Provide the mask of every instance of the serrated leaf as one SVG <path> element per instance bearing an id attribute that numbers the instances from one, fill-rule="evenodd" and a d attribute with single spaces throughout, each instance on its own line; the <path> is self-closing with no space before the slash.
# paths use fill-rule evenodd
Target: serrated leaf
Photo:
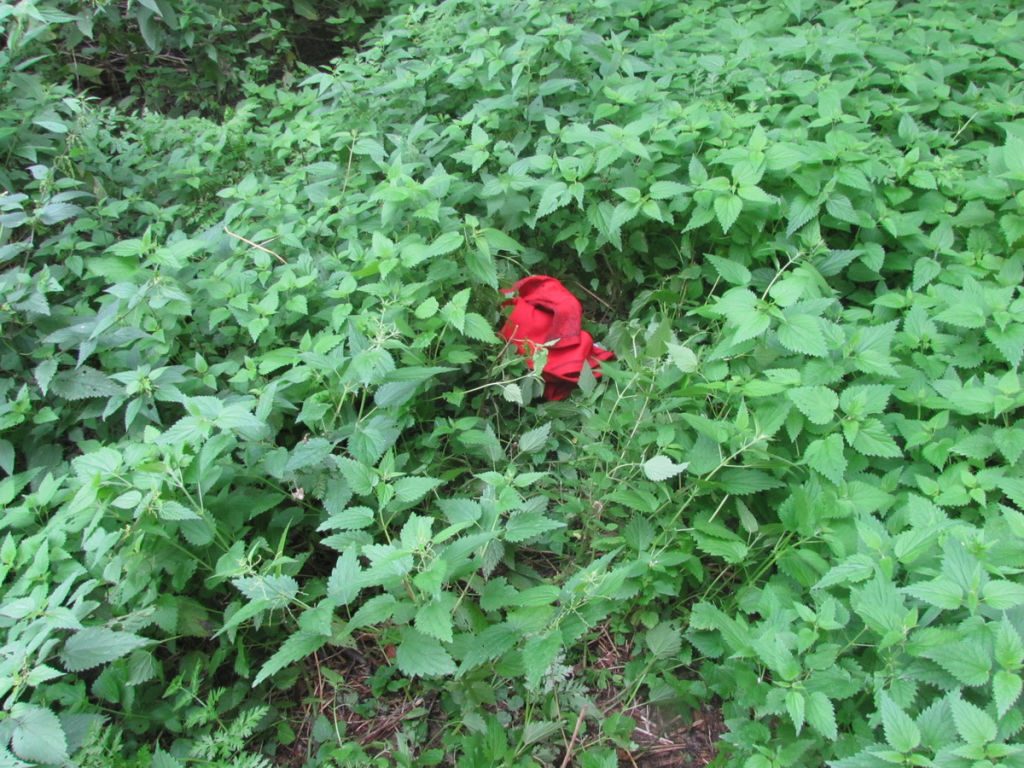
<path id="1" fill-rule="evenodd" d="M 532 637 L 525 643 L 522 653 L 526 684 L 527 689 L 533 691 L 538 689 L 541 681 L 548 669 L 554 661 L 562 647 L 562 640 L 560 632 L 552 631 L 545 634 Z"/>
<path id="2" fill-rule="evenodd" d="M 988 714 L 976 706 L 966 701 L 958 693 L 950 698 L 950 705 L 956 730 L 962 739 L 969 744 L 983 745 L 994 741 L 998 730 L 996 724 Z"/>
<path id="3" fill-rule="evenodd" d="M 1024 586 L 1007 580 L 989 580 L 982 589 L 983 601 L 989 606 L 997 610 L 1007 610 L 1024 604 Z"/>
<path id="4" fill-rule="evenodd" d="M 1024 641 L 1005 613 L 999 624 L 995 629 L 994 648 L 994 653 L 997 663 L 1004 668 L 1009 670 L 1018 669 L 1024 661 Z"/>
<path id="5" fill-rule="evenodd" d="M 902 753 L 910 753 L 921 744 L 921 733 L 914 721 L 892 700 L 888 693 L 883 692 L 880 696 L 881 700 L 881 712 L 883 728 L 886 740 L 891 748 Z"/>
<path id="6" fill-rule="evenodd" d="M 398 668 L 406 675 L 413 677 L 439 677 L 453 674 L 456 669 L 455 662 L 437 639 L 430 637 L 415 629 L 407 627 L 402 629 L 400 642 L 397 648 L 396 661 Z"/>
<path id="7" fill-rule="evenodd" d="M 50 390 L 55 394 L 68 400 L 77 400 L 104 397 L 109 397 L 120 394 L 123 390 L 122 386 L 115 382 L 102 372 L 88 366 L 82 366 L 73 370 L 60 371 L 55 375 L 50 383 Z"/>
<path id="8" fill-rule="evenodd" d="M 232 580 L 232 584 L 250 600 L 268 601 L 275 608 L 281 608 L 287 606 L 297 596 L 299 588 L 298 582 L 292 576 L 282 575 L 257 575 L 246 577 L 240 577 Z"/>
<path id="9" fill-rule="evenodd" d="M 929 604 L 943 609 L 952 610 L 960 607 L 963 603 L 963 591 L 959 585 L 947 578 L 941 576 L 930 581 L 919 582 L 904 588 L 903 591 Z"/>
<path id="10" fill-rule="evenodd" d="M 857 432 L 850 446 L 865 456 L 889 458 L 897 458 L 902 456 L 902 452 L 892 437 L 885 428 L 881 421 L 874 418 L 870 418 L 861 423 Z"/>
<path id="11" fill-rule="evenodd" d="M 61 654 L 63 667 L 70 672 L 77 672 L 89 669 L 111 662 L 151 643 L 149 639 L 130 632 L 116 631 L 101 627 L 88 627 L 77 632 L 67 639 Z"/>
<path id="12" fill-rule="evenodd" d="M 681 473 L 687 469 L 689 463 L 684 463 L 678 464 L 668 457 L 660 454 L 645 461 L 642 466 L 644 474 L 649 480 L 657 482 L 667 480 Z"/>
<path id="13" fill-rule="evenodd" d="M 847 466 L 847 461 L 844 454 L 844 444 L 840 435 L 835 433 L 823 438 L 810 442 L 804 452 L 804 461 L 812 468 L 820 473 L 834 484 L 839 485 L 843 481 Z"/>
<path id="14" fill-rule="evenodd" d="M 547 184 L 542 193 L 535 216 L 536 221 L 548 215 L 559 208 L 565 205 L 570 201 L 571 197 L 568 192 L 568 187 L 564 182 L 556 181 Z"/>
<path id="15" fill-rule="evenodd" d="M 443 484 L 443 481 L 435 478 L 410 476 L 400 478 L 394 482 L 395 495 L 397 499 L 403 503 L 413 503 L 418 501 L 431 491 Z"/>
<path id="16" fill-rule="evenodd" d="M 171 521 L 202 520 L 201 516 L 193 510 L 175 501 L 163 501 L 160 506 L 157 513 L 160 519 Z"/>
<path id="17" fill-rule="evenodd" d="M 327 596 L 339 605 L 347 605 L 357 596 L 361 588 L 359 581 L 362 570 L 360 566 L 354 549 L 348 549 L 340 555 L 327 581 Z"/>
<path id="18" fill-rule="evenodd" d="M 306 441 L 298 443 L 290 453 L 286 468 L 290 473 L 319 464 L 330 455 L 333 450 L 333 444 L 322 438 L 312 438 Z"/>
<path id="19" fill-rule="evenodd" d="M 427 319 L 434 316 L 438 311 L 440 306 L 438 300 L 431 296 L 424 300 L 416 309 L 414 313 L 415 317 L 419 319 Z"/>
<path id="20" fill-rule="evenodd" d="M 365 496 L 370 494 L 377 483 L 378 477 L 373 468 L 345 457 L 336 457 L 335 461 L 340 471 L 354 493 Z"/>
<path id="21" fill-rule="evenodd" d="M 833 703 L 825 694 L 819 691 L 808 694 L 805 713 L 808 724 L 820 734 L 831 741 L 835 741 L 838 737 L 837 725 Z"/>
<path id="22" fill-rule="evenodd" d="M 742 286 L 748 285 L 752 281 L 752 276 L 748 268 L 738 262 L 730 259 L 726 259 L 712 254 L 707 254 L 705 257 L 714 267 L 723 280 L 733 285 Z"/>
<path id="23" fill-rule="evenodd" d="M 785 318 L 778 328 L 777 333 L 779 341 L 789 351 L 816 357 L 826 357 L 828 352 L 820 319 L 809 315 L 802 314 Z"/>
<path id="24" fill-rule="evenodd" d="M 475 340 L 494 344 L 500 341 L 491 326 L 482 316 L 476 313 L 470 312 L 465 315 L 464 326 L 462 332 L 468 337 Z"/>
<path id="25" fill-rule="evenodd" d="M 989 650 L 975 643 L 965 642 L 957 642 L 929 649 L 922 654 L 936 663 L 963 685 L 974 687 L 982 686 L 989 682 L 992 662 Z"/>
<path id="26" fill-rule="evenodd" d="M 414 619 L 415 628 L 425 635 L 447 643 L 453 642 L 453 620 L 452 615 L 457 602 L 456 596 L 450 593 L 444 592 L 437 597 L 419 608 Z"/>
<path id="27" fill-rule="evenodd" d="M 252 687 L 255 687 L 276 673 L 316 652 L 328 641 L 329 637 L 318 633 L 300 631 L 289 636 L 273 655 L 266 661 L 253 681 Z"/>
<path id="28" fill-rule="evenodd" d="M 789 399 L 805 417 L 814 424 L 821 425 L 828 424 L 833 418 L 839 403 L 838 396 L 830 388 L 820 385 L 798 387 L 788 390 L 786 394 Z"/>
<path id="29" fill-rule="evenodd" d="M 520 633 L 514 626 L 504 623 L 491 625 L 475 636 L 474 641 L 462 659 L 456 677 L 460 677 L 467 672 L 487 662 L 498 658 L 512 649 L 520 639 Z"/>
<path id="30" fill-rule="evenodd" d="M 743 209 L 743 200 L 738 195 L 730 194 L 717 196 L 714 201 L 714 208 L 715 214 L 724 232 L 728 233 Z"/>
<path id="31" fill-rule="evenodd" d="M 673 342 L 668 342 L 666 346 L 669 358 L 676 367 L 683 373 L 691 373 L 697 370 L 698 364 L 698 359 L 695 353 L 687 347 Z"/>
<path id="32" fill-rule="evenodd" d="M 515 543 L 521 542 L 559 528 L 565 527 L 565 523 L 547 518 L 540 512 L 522 512 L 511 517 L 507 522 L 503 538 L 508 541 Z"/>
<path id="33" fill-rule="evenodd" d="M 668 659 L 678 655 L 682 647 L 682 638 L 680 628 L 673 622 L 663 621 L 648 631 L 645 636 L 645 644 L 656 659 Z"/>
<path id="34" fill-rule="evenodd" d="M 519 451 L 526 453 L 533 453 L 542 449 L 546 444 L 551 432 L 551 423 L 547 422 L 541 426 L 528 431 L 522 434 L 519 440 Z"/>
<path id="35" fill-rule="evenodd" d="M 649 197 L 656 200 L 664 200 L 679 197 L 688 193 L 692 189 L 687 185 L 670 181 L 657 181 L 652 184 L 649 191 Z"/>
<path id="36" fill-rule="evenodd" d="M 800 692 L 792 689 L 786 692 L 785 703 L 787 711 L 793 724 L 796 735 L 799 735 L 805 722 L 805 707 L 806 703 L 804 695 Z"/>
<path id="37" fill-rule="evenodd" d="M 59 718 L 49 709 L 20 702 L 14 705 L 10 713 L 10 718 L 13 728 L 9 731 L 12 749 L 19 758 L 32 762 L 48 765 L 62 765 L 68 760 L 68 748 L 66 736 Z"/>
<path id="38" fill-rule="evenodd" d="M 998 670 L 993 677 L 993 695 L 999 717 L 1004 717 L 1020 696 L 1022 688 L 1022 679 L 1019 672 L 1015 673 L 1005 670 Z"/>

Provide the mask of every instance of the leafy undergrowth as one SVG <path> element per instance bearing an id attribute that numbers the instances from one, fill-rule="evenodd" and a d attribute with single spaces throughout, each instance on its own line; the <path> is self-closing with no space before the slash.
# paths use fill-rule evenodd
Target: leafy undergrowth
<path id="1" fill-rule="evenodd" d="M 257 86 L 221 120 L 125 113 L 75 97 L 72 83 L 49 82 L 32 70 L 48 36 L 7 32 L 0 77 L 4 193 L 0 200 L 0 468 L 2 604 L 0 758 L 9 764 L 154 765 L 577 765 L 594 768 L 660 759 L 655 741 L 719 736 L 714 764 L 746 767 L 1023 766 L 1021 690 L 1024 659 L 1024 388 L 1024 250 L 1024 27 L 1010 2 L 962 3 L 505 0 L 467 4 L 446 0 L 389 17 L 352 53 L 295 87 Z M 496 339 L 501 287 L 530 272 L 556 275 L 581 297 L 594 338 L 618 355 L 564 403 L 539 400 L 540 382 Z M 71 23 L 57 13 L 29 15 L 1 2 L 0 22 L 24 31 Z M 706 740 L 689 748 L 698 763 L 709 758 Z"/>

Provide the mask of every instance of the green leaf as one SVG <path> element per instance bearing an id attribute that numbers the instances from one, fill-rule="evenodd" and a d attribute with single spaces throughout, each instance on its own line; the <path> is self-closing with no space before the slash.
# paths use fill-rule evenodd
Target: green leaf
<path id="1" fill-rule="evenodd" d="M 969 744 L 984 745 L 995 740 L 997 733 L 997 725 L 988 714 L 976 706 L 966 701 L 958 693 L 950 697 L 950 704 L 956 729 L 961 738 Z"/>
<path id="2" fill-rule="evenodd" d="M 680 628 L 674 622 L 662 621 L 645 634 L 645 644 L 656 659 L 669 659 L 678 655 L 682 647 L 682 640 Z"/>
<path id="3" fill-rule="evenodd" d="M 289 636 L 273 655 L 266 661 L 253 681 L 252 687 L 256 687 L 265 680 L 288 666 L 305 658 L 319 650 L 328 641 L 329 637 L 318 633 L 300 631 Z"/>
<path id="4" fill-rule="evenodd" d="M 999 717 L 1004 717 L 1015 703 L 1021 694 L 1022 686 L 1021 674 L 999 669 L 993 677 L 993 695 Z"/>
<path id="5" fill-rule="evenodd" d="M 947 578 L 941 576 L 929 581 L 919 582 L 904 588 L 903 591 L 929 604 L 943 609 L 952 610 L 960 607 L 963 603 L 963 591 L 959 585 Z"/>
<path id="6" fill-rule="evenodd" d="M 884 733 L 887 743 L 895 750 L 902 753 L 909 753 L 916 749 L 921 743 L 921 733 L 914 721 L 897 705 L 887 693 L 882 692 L 880 696 L 881 702 L 881 713 Z"/>
<path id="7" fill-rule="evenodd" d="M 559 208 L 567 204 L 571 199 L 567 186 L 564 182 L 556 181 L 547 184 L 542 193 L 535 216 L 535 221 L 543 218 Z"/>
<path id="8" fill-rule="evenodd" d="M 826 357 L 828 353 L 822 326 L 820 319 L 811 315 L 801 314 L 786 317 L 780 325 L 777 331 L 779 342 L 789 351 L 816 357 Z"/>
<path id="9" fill-rule="evenodd" d="M 982 593 L 984 602 L 989 606 L 997 610 L 1007 610 L 1024 604 L 1024 585 L 1017 584 L 1006 580 L 990 580 L 983 586 Z"/>
<path id="10" fill-rule="evenodd" d="M 267 601 L 275 608 L 282 608 L 288 606 L 296 598 L 299 588 L 298 582 L 292 576 L 282 575 L 256 575 L 247 577 L 240 577 L 232 580 L 232 584 L 250 600 L 262 600 Z"/>
<path id="11" fill-rule="evenodd" d="M 847 466 L 847 461 L 844 454 L 844 446 L 843 441 L 839 434 L 834 433 L 826 437 L 810 442 L 804 452 L 804 460 L 809 466 L 823 475 L 833 483 L 839 485 L 843 481 Z"/>
<path id="12" fill-rule="evenodd" d="M 485 663 L 498 658 L 506 653 L 515 646 L 520 637 L 520 633 L 515 627 L 503 622 L 498 624 L 493 624 L 475 636 L 474 641 L 468 648 L 465 655 L 461 661 L 456 677 L 460 677 L 467 672 Z"/>
<path id="13" fill-rule="evenodd" d="M 992 664 L 991 651 L 977 644 L 977 643 L 966 642 L 949 643 L 942 646 L 930 649 L 921 654 L 937 663 L 940 667 L 959 681 L 963 685 L 975 687 L 982 686 L 988 683 L 990 677 Z"/>
<path id="14" fill-rule="evenodd" d="M 432 317 L 436 314 L 440 306 L 438 300 L 432 296 L 422 302 L 416 309 L 414 313 L 415 317 L 422 320 Z"/>
<path id="15" fill-rule="evenodd" d="M 395 496 L 399 501 L 406 504 L 415 503 L 439 486 L 443 485 L 443 481 L 435 478 L 410 476 L 397 479 L 394 484 Z"/>
<path id="16" fill-rule="evenodd" d="M 406 627 L 401 630 L 401 639 L 397 648 L 396 659 L 398 668 L 406 675 L 413 677 L 439 677 L 453 674 L 456 669 L 455 661 L 436 638 L 427 636 L 413 628 Z"/>
<path id="17" fill-rule="evenodd" d="M 80 630 L 67 639 L 61 654 L 62 663 L 68 672 L 78 672 L 111 662 L 151 643 L 150 639 L 128 632 L 111 630 L 103 627 L 88 627 Z"/>
<path id="18" fill-rule="evenodd" d="M 826 425 L 833 419 L 835 411 L 839 404 L 838 396 L 829 388 L 819 385 L 798 387 L 787 391 L 787 397 L 796 405 L 797 409 L 813 423 L 819 425 Z"/>
<path id="19" fill-rule="evenodd" d="M 689 463 L 685 463 L 678 464 L 668 457 L 663 455 L 656 455 L 643 463 L 642 467 L 644 474 L 649 480 L 657 482 L 667 480 L 681 473 L 687 469 Z"/>
<path id="20" fill-rule="evenodd" d="M 662 200 L 676 198 L 687 194 L 692 189 L 690 186 L 676 182 L 668 181 L 657 181 L 652 184 L 649 191 L 649 197 L 656 200 Z"/>
<path id="21" fill-rule="evenodd" d="M 21 759 L 48 765 L 64 764 L 68 757 L 68 749 L 67 740 L 59 718 L 51 710 L 41 707 L 20 702 L 11 707 L 10 716 L 13 727 L 11 734 L 11 746 L 15 754 Z"/>
<path id="22" fill-rule="evenodd" d="M 480 315 L 476 313 L 468 312 L 465 317 L 463 332 L 467 337 L 475 340 L 494 344 L 499 343 L 499 339 L 490 324 Z"/>
<path id="23" fill-rule="evenodd" d="M 359 580 L 362 571 L 356 553 L 354 549 L 348 549 L 340 555 L 327 581 L 327 596 L 340 605 L 347 605 L 357 596 L 361 588 Z"/>
<path id="24" fill-rule="evenodd" d="M 752 276 L 749 270 L 743 265 L 736 261 L 719 257 L 712 254 L 707 254 L 705 258 L 713 265 L 722 279 L 731 284 L 742 286 L 747 285 L 752 281 Z"/>
<path id="25" fill-rule="evenodd" d="M 446 643 L 453 642 L 453 623 L 452 614 L 458 601 L 455 595 L 445 592 L 433 600 L 423 605 L 418 609 L 414 621 L 416 629 L 423 634 Z"/>
<path id="26" fill-rule="evenodd" d="M 724 232 L 727 234 L 737 219 L 743 208 L 743 199 L 736 195 L 729 194 L 716 197 L 714 201 L 714 208 L 715 214 Z"/>
<path id="27" fill-rule="evenodd" d="M 468 248 L 464 256 L 464 264 L 469 275 L 474 282 L 487 285 L 494 289 L 498 289 L 498 277 L 494 258 L 487 247 Z"/>
<path id="28" fill-rule="evenodd" d="M 516 543 L 530 539 L 552 530 L 565 527 L 565 523 L 547 518 L 540 512 L 522 512 L 511 517 L 507 522 L 503 538 L 508 541 Z"/>
<path id="29" fill-rule="evenodd" d="M 698 359 L 696 354 L 692 350 L 685 346 L 671 342 L 666 344 L 669 358 L 676 367 L 683 373 L 691 373 L 697 370 L 698 366 Z M 1024 434 L 1024 429 L 1020 431 Z"/>
<path id="30" fill-rule="evenodd" d="M 897 458 L 902 456 L 902 452 L 880 420 L 874 418 L 870 418 L 861 423 L 857 432 L 851 443 L 851 447 L 863 455 L 874 457 Z"/>
<path id="31" fill-rule="evenodd" d="M 551 423 L 549 422 L 522 434 L 519 440 L 519 450 L 524 453 L 533 453 L 538 451 L 545 447 L 551 432 Z"/>
<path id="32" fill-rule="evenodd" d="M 995 659 L 1005 670 L 1017 670 L 1024 662 L 1024 641 L 1006 615 L 1004 614 L 999 624 L 995 629 L 994 648 Z"/>
<path id="33" fill-rule="evenodd" d="M 806 703 L 806 717 L 808 724 L 824 737 L 832 741 L 837 740 L 838 734 L 833 703 L 825 694 L 816 690 L 808 695 Z"/>
<path id="34" fill-rule="evenodd" d="M 540 683 L 548 669 L 555 660 L 562 647 L 562 640 L 560 632 L 555 631 L 532 637 L 525 643 L 522 653 L 525 675 L 526 686 L 528 690 L 534 691 L 538 690 Z"/>
<path id="35" fill-rule="evenodd" d="M 806 706 L 805 696 L 800 692 L 792 689 L 786 692 L 785 700 L 786 708 L 793 723 L 796 735 L 799 735 L 805 722 Z"/>

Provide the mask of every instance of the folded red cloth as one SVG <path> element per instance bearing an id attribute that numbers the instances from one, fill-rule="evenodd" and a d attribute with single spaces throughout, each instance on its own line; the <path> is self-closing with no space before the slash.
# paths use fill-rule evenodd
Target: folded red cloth
<path id="1" fill-rule="evenodd" d="M 600 377 L 599 367 L 600 361 L 613 359 L 615 354 L 594 345 L 591 335 L 581 329 L 582 307 L 574 295 L 557 279 L 542 274 L 524 278 L 501 292 L 516 296 L 503 303 L 514 307 L 500 334 L 513 345 L 519 354 L 527 356 L 527 367 L 533 369 L 533 351 L 537 346 L 548 345 L 548 358 L 542 373 L 545 383 L 544 397 L 549 400 L 564 400 L 577 385 L 584 361 L 593 369 L 595 377 Z"/>

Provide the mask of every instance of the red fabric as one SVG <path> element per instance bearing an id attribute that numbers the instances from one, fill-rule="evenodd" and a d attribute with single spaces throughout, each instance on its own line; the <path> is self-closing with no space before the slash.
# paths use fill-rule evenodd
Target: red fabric
<path id="1" fill-rule="evenodd" d="M 537 346 L 548 345 L 548 358 L 542 373 L 545 384 L 544 397 L 549 400 L 564 400 L 577 385 L 584 361 L 590 365 L 596 377 L 600 377 L 599 361 L 614 359 L 614 354 L 594 345 L 591 335 L 581 329 L 582 307 L 574 295 L 557 279 L 543 275 L 533 275 L 518 281 L 512 289 L 504 289 L 503 293 L 516 295 L 503 304 L 513 306 L 512 312 L 499 333 L 512 344 L 520 355 L 527 356 L 527 367 L 533 369 L 533 351 Z"/>

